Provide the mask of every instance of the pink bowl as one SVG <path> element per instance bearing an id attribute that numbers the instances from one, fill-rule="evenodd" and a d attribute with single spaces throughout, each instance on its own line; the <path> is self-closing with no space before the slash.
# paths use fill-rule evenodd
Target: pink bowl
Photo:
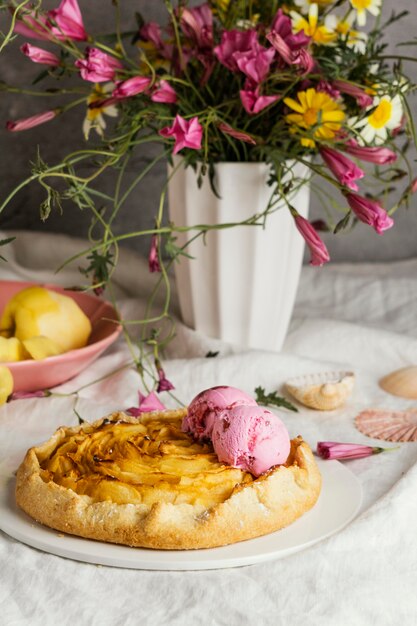
<path id="1" fill-rule="evenodd" d="M 92 332 L 87 346 L 39 361 L 29 360 L 17 362 L 5 363 L 12 373 L 14 381 L 14 391 L 34 391 L 54 387 L 74 377 L 91 364 L 108 347 L 117 339 L 121 331 L 118 316 L 113 306 L 109 303 L 87 293 L 67 290 L 57 286 L 43 283 L 41 286 L 73 298 L 90 320 L 92 324 Z M 19 291 L 39 283 L 12 281 L 0 281 L 0 315 L 9 300 Z"/>

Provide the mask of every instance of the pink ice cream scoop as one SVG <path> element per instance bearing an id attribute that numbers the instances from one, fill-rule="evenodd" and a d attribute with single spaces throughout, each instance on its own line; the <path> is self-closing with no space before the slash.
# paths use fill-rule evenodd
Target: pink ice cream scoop
<path id="1" fill-rule="evenodd" d="M 236 388 L 228 386 L 218 386 L 200 392 L 192 401 L 189 406 L 187 416 L 183 419 L 182 426 L 182 430 L 191 434 L 198 440 L 211 439 L 214 422 L 218 414 L 225 409 L 230 409 L 238 405 L 258 406 L 256 401 L 246 393 Z"/>
<path id="2" fill-rule="evenodd" d="M 290 439 L 286 427 L 278 417 L 269 411 L 258 406 L 236 406 L 220 413 L 215 421 L 212 433 L 212 441 L 214 449 L 220 461 L 249 472 L 257 477 L 274 466 L 285 463 L 290 451 Z"/>

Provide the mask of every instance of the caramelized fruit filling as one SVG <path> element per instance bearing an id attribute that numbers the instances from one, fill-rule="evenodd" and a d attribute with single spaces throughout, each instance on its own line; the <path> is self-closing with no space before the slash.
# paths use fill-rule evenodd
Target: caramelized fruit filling
<path id="1" fill-rule="evenodd" d="M 110 501 L 120 504 L 143 504 L 151 505 L 158 502 L 183 503 L 202 505 L 207 508 L 226 501 L 239 486 L 254 481 L 252 474 L 220 463 L 210 444 L 199 444 L 181 430 L 181 419 L 165 420 L 148 418 L 136 423 L 104 421 L 98 428 L 86 427 L 79 433 L 65 437 L 48 457 L 41 460 L 42 477 L 46 482 L 51 481 L 70 489 L 80 495 L 88 495 L 95 501 Z"/>

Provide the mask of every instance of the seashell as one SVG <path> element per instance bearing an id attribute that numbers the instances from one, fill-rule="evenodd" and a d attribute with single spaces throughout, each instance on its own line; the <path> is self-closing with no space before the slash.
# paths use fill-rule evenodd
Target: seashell
<path id="1" fill-rule="evenodd" d="M 388 410 L 370 409 L 361 412 L 355 419 L 355 424 L 358 430 L 364 434 L 373 438 L 396 442 L 409 441 L 417 441 L 417 409 L 413 409 L 406 411 L 398 411 Z"/>
<path id="2" fill-rule="evenodd" d="M 355 380 L 355 376 L 353 372 L 341 371 L 306 375 L 291 379 L 285 383 L 285 387 L 294 398 L 304 405 L 317 410 L 333 410 L 343 405 L 352 392 Z"/>
<path id="3" fill-rule="evenodd" d="M 390 373 L 379 381 L 379 386 L 385 391 L 393 395 L 409 399 L 417 399 L 417 366 L 409 366 Z"/>

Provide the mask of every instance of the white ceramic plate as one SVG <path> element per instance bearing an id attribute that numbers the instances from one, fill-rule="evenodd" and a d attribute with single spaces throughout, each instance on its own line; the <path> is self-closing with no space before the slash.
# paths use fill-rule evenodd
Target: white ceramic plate
<path id="1" fill-rule="evenodd" d="M 10 475 L 2 478 L 0 485 L 0 528 L 14 538 L 35 548 L 63 557 L 90 563 L 123 568 L 158 570 L 193 570 L 216 569 L 249 565 L 284 557 L 306 548 L 335 533 L 347 525 L 358 513 L 362 500 L 362 488 L 357 478 L 347 467 L 336 461 L 318 461 L 323 480 L 323 488 L 318 501 L 314 508 L 290 526 L 280 531 L 258 538 L 215 549 L 180 551 L 166 551 L 132 548 L 65 535 L 36 523 L 16 506 L 14 496 L 15 478 Z"/>

